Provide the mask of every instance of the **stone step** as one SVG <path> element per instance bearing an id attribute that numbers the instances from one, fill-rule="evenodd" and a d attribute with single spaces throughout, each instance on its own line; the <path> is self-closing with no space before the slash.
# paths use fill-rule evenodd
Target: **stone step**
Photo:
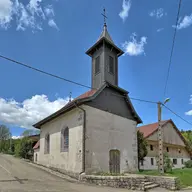
<path id="1" fill-rule="evenodd" d="M 159 187 L 159 184 L 153 184 L 145 186 L 145 190 L 153 189 L 154 188 Z"/>
<path id="2" fill-rule="evenodd" d="M 152 182 L 146 181 L 148 182 L 144 182 L 144 184 L 145 186 L 150 185 L 155 183 L 153 182 Z"/>

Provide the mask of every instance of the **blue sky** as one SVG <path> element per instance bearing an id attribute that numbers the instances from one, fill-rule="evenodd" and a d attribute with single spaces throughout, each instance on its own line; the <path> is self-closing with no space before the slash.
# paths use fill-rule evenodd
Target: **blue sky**
<path id="1" fill-rule="evenodd" d="M 112 4 L 110 0 L 99 0 L 95 1 L 91 0 L 78 1 L 60 0 L 1 0 L 0 5 L 0 53 L 6 56 L 71 80 L 87 85 L 91 85 L 91 59 L 84 52 L 93 45 L 98 38 L 102 30 L 103 24 L 103 20 L 101 13 L 104 7 L 106 7 L 108 31 L 117 45 L 127 53 L 119 59 L 119 86 L 129 91 L 129 96 L 137 98 L 155 101 L 164 100 L 164 88 L 167 73 L 174 28 L 178 6 L 178 1 L 174 0 L 169 1 L 161 0 L 152 1 L 148 0 L 143 1 L 137 0 L 124 1 L 122 0 L 114 0 Z M 1 85 L 0 100 L 0 122 L 7 125 L 11 128 L 12 134 L 16 136 L 21 134 L 24 129 L 19 127 L 31 128 L 31 124 L 64 105 L 68 100 L 69 93 L 72 92 L 73 98 L 87 91 L 88 89 L 78 86 L 47 76 L 0 59 L 0 69 L 1 73 L 0 78 Z M 166 105 L 179 114 L 187 120 L 192 122 L 192 108 L 190 97 L 192 93 L 192 89 L 191 85 L 192 81 L 191 74 L 192 68 L 191 61 L 192 57 L 190 53 L 192 41 L 191 35 L 192 31 L 192 12 L 190 8 L 192 4 L 191 0 L 183 0 L 182 3 L 177 35 L 166 93 L 166 97 L 171 97 L 171 101 Z M 157 121 L 157 105 L 133 101 L 133 105 L 145 124 Z M 172 118 L 176 124 L 181 129 L 191 129 L 191 126 L 178 118 L 164 108 L 162 118 L 167 119 Z"/>

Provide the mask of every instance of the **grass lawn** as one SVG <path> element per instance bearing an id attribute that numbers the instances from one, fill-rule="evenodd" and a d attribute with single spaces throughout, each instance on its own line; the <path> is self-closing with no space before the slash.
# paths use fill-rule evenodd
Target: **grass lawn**
<path id="1" fill-rule="evenodd" d="M 182 187 L 191 186 L 192 186 L 192 169 L 185 168 L 183 169 L 173 169 L 173 171 L 168 173 L 165 173 L 164 176 L 169 176 L 178 177 L 180 179 Z M 157 175 L 155 176 L 159 175 L 158 171 L 156 170 L 145 170 L 143 171 L 138 173 L 138 174 L 151 175 Z"/>

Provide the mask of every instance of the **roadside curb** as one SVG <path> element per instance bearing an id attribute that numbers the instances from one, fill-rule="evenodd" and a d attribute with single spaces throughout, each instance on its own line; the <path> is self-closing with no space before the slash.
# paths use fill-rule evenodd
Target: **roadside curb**
<path id="1" fill-rule="evenodd" d="M 71 183 L 80 183 L 79 181 L 70 177 L 69 176 L 59 172 L 53 170 L 47 167 L 37 164 L 34 163 L 30 161 L 28 161 L 24 159 L 22 159 L 30 165 L 37 168 L 41 168 L 40 169 L 45 171 L 51 174 L 61 178 Z"/>

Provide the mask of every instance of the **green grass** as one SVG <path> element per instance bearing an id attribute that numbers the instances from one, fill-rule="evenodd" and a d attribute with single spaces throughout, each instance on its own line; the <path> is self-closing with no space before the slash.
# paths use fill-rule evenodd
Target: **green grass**
<path id="1" fill-rule="evenodd" d="M 165 173 L 164 176 L 169 176 L 178 177 L 180 179 L 182 187 L 191 186 L 192 186 L 192 169 L 188 168 L 183 168 L 185 169 L 173 169 L 173 171 L 171 172 Z M 138 174 L 151 175 L 157 175 L 155 176 L 159 175 L 158 171 L 156 170 L 143 170 L 145 171 L 138 172 Z"/>

